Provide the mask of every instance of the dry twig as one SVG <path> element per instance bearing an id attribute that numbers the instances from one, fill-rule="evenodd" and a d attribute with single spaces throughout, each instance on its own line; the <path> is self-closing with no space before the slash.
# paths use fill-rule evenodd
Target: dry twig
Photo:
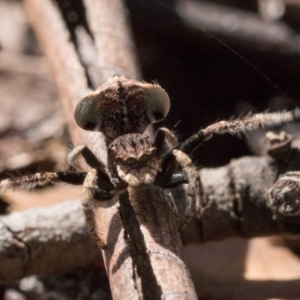
<path id="1" fill-rule="evenodd" d="M 199 30 L 211 33 L 223 39 L 228 39 L 241 41 L 245 44 L 249 44 L 252 48 L 255 47 L 259 50 L 263 50 L 276 52 L 282 50 L 293 53 L 300 53 L 300 44 L 296 33 L 284 23 L 279 21 L 273 22 L 266 22 L 257 15 L 249 12 L 220 5 L 189 0 L 190 1 L 177 1 L 177 12 L 185 21 Z"/>
<path id="2" fill-rule="evenodd" d="M 79 201 L 68 201 L 46 208 L 31 209 L 25 212 L 16 212 L 0 218 L 0 259 L 1 263 L 0 274 L 0 283 L 7 283 L 12 282 L 26 276 L 34 274 L 46 274 L 66 272 L 77 267 L 84 266 L 97 260 L 101 259 L 97 248 L 86 232 L 84 224 L 84 220 L 81 206 Z"/>

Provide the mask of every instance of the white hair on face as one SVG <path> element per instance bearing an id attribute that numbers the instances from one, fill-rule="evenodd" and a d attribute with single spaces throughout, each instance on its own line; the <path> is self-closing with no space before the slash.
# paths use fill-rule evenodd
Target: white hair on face
<path id="1" fill-rule="evenodd" d="M 135 187 L 137 187 L 143 185 L 149 185 L 153 184 L 155 180 L 157 175 L 161 170 L 161 165 L 162 159 L 152 158 L 147 163 L 147 164 L 139 169 L 137 168 L 131 167 L 121 164 L 117 166 L 117 168 L 118 176 L 130 186 Z"/>

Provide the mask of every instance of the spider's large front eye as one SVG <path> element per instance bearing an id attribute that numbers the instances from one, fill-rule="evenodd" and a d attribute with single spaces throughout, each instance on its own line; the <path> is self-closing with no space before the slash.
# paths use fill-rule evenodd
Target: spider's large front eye
<path id="1" fill-rule="evenodd" d="M 96 130 L 94 129 L 100 130 L 101 128 L 101 111 L 99 106 L 100 106 L 98 99 L 93 95 L 88 95 L 88 96 L 84 98 L 80 101 L 76 107 L 74 116 L 75 120 L 79 127 L 86 130 Z"/>
<path id="2" fill-rule="evenodd" d="M 115 159 L 115 164 L 118 165 L 122 164 L 123 162 L 123 160 L 122 159 L 118 157 L 118 158 Z"/>
<path id="3" fill-rule="evenodd" d="M 130 158 L 126 159 L 125 163 L 129 166 L 132 166 L 136 164 L 137 162 L 138 161 L 134 158 L 132 157 L 128 157 Z"/>
<path id="4" fill-rule="evenodd" d="M 167 115 L 169 111 L 170 107 L 170 100 L 168 95 L 164 89 L 163 89 L 158 85 L 148 85 L 151 87 L 146 88 L 147 93 L 148 105 L 147 114 L 152 123 L 155 123 L 160 121 L 164 119 Z"/>
<path id="5" fill-rule="evenodd" d="M 149 158 L 149 155 L 145 154 L 141 156 L 138 161 L 140 161 L 138 162 L 143 164 L 147 162 L 148 162 Z"/>

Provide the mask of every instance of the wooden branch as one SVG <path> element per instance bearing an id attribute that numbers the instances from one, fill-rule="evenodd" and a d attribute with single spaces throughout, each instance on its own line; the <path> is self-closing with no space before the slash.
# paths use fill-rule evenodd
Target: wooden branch
<path id="1" fill-rule="evenodd" d="M 87 233 L 85 228 L 81 205 L 79 201 L 68 201 L 48 207 L 33 209 L 28 210 L 24 212 L 15 212 L 0 218 L 0 283 L 7 283 L 15 281 L 23 277 L 34 274 L 40 274 L 63 273 L 75 268 L 85 266 L 98 260 L 101 260 L 101 256 L 97 248 Z"/>
<path id="2" fill-rule="evenodd" d="M 290 147 L 289 135 L 286 139 L 278 139 L 278 135 L 268 135 L 270 139 L 280 140 L 276 150 L 276 145 L 272 142 L 268 147 L 268 151 L 274 158 L 260 157 L 246 157 L 234 160 L 229 165 L 214 169 L 204 169 L 200 171 L 205 194 L 208 204 L 203 211 L 198 212 L 198 219 L 193 225 L 189 226 L 184 234 L 185 243 L 205 242 L 215 240 L 222 240 L 229 237 L 252 237 L 278 235 L 299 236 L 300 228 L 300 216 L 288 215 L 280 209 L 281 202 L 271 201 L 268 196 L 270 190 L 275 189 L 280 182 L 286 178 L 286 173 L 300 168 L 300 151 Z M 12 281 L 26 275 L 34 273 L 43 274 L 50 272 L 60 272 L 62 260 L 66 269 L 75 267 L 78 262 L 87 263 L 95 257 L 93 243 L 85 242 L 82 250 L 79 245 L 75 246 L 72 242 L 66 244 L 63 240 L 54 238 L 59 233 L 65 233 L 68 240 L 75 236 L 80 240 L 86 239 L 83 221 L 79 204 L 72 203 L 60 204 L 50 208 L 42 208 L 22 213 L 16 213 L 0 219 L 0 223 L 10 227 L 10 231 L 5 227 L 1 229 L 4 247 L 0 249 L 0 262 L 1 266 L 0 279 L 3 283 Z M 130 264 L 126 258 L 129 250 L 137 258 L 142 257 L 150 261 L 156 276 L 170 279 L 180 271 L 180 267 L 185 268 L 176 255 L 167 249 L 169 243 L 174 243 L 174 247 L 179 247 L 178 235 L 166 237 L 163 232 L 174 225 L 174 220 L 171 215 L 164 216 L 157 211 L 163 211 L 167 201 L 144 201 L 141 205 L 134 197 L 132 201 L 138 221 L 142 225 L 141 229 L 147 249 L 151 248 L 157 255 L 145 256 L 145 251 L 138 250 L 144 245 L 142 239 L 140 245 L 133 244 L 137 249 L 122 249 L 119 262 L 111 267 L 116 273 L 112 278 L 116 281 L 129 279 L 122 276 L 121 264 Z M 42 257 L 43 263 L 39 260 L 33 259 L 27 260 L 28 254 L 24 249 L 24 243 L 31 248 L 31 258 L 43 248 L 53 260 Z M 124 231 L 116 232 L 110 231 L 109 240 L 115 244 L 115 251 L 120 251 L 118 245 L 122 242 Z M 171 263 L 172 272 L 164 272 L 163 268 L 158 268 L 157 264 L 161 265 L 162 258 L 166 262 L 176 260 L 178 264 Z M 151 227 L 153 215 L 152 210 L 156 210 L 155 219 L 161 229 L 158 233 Z M 17 229 L 11 221 L 17 218 L 20 222 Z M 16 253 L 12 259 L 7 259 L 8 253 Z M 21 243 L 16 244 L 12 230 Z M 87 257 L 75 258 L 86 253 L 90 253 Z M 29 229 L 29 238 L 22 236 Z M 115 217 L 121 226 L 121 221 L 116 213 Z M 65 253 L 68 253 L 70 259 L 65 261 Z M 160 190 L 152 190 L 153 194 L 161 193 Z M 30 227 L 22 220 L 30 220 Z M 181 198 L 176 190 L 177 200 Z M 108 207 L 112 202 L 104 202 Z M 297 200 L 295 208 L 299 209 Z M 27 269 L 23 269 L 26 261 Z M 152 248 L 147 244 L 153 243 Z M 142 190 L 141 193 L 150 193 Z M 165 246 L 162 252 L 161 246 Z M 99 227 L 100 232 L 104 231 Z"/>
<path id="3" fill-rule="evenodd" d="M 230 39 L 234 41 L 241 41 L 252 46 L 252 50 L 255 46 L 258 50 L 264 50 L 276 52 L 283 50 L 294 53 L 300 53 L 300 44 L 297 38 L 297 34 L 285 24 L 279 21 L 275 22 L 266 22 L 257 15 L 249 12 L 220 5 L 209 3 L 190 0 L 188 1 L 177 1 L 176 11 L 186 22 L 197 29 L 210 33 L 222 38 L 222 40 Z"/>
<path id="4" fill-rule="evenodd" d="M 286 4 L 284 5 L 288 5 L 298 7 L 300 6 L 300 4 L 298 0 L 284 0 L 282 1 Z"/>
<path id="5" fill-rule="evenodd" d="M 266 149 L 270 157 L 246 157 L 236 160 L 232 160 L 229 165 L 215 169 L 204 169 L 200 171 L 205 194 L 208 204 L 204 209 L 198 212 L 197 216 L 198 222 L 193 237 L 186 237 L 185 242 L 195 242 L 195 235 L 202 242 L 210 240 L 219 240 L 232 236 L 252 237 L 278 235 L 299 235 L 300 231 L 299 204 L 299 172 L 294 172 L 300 170 L 300 149 L 291 147 L 292 137 L 281 131 L 281 134 L 268 133 L 266 137 Z"/>
<path id="6" fill-rule="evenodd" d="M 61 5 L 60 1 L 25 0 L 31 21 L 53 70 L 63 104 L 71 136 L 75 145 L 85 144 L 102 160 L 106 160 L 106 147 L 102 136 L 98 133 L 87 133 L 79 129 L 75 124 L 73 114 L 76 104 L 89 90 L 89 86 L 94 88 L 103 83 L 114 74 L 124 74 L 130 78 L 140 78 L 134 55 L 134 47 L 131 41 L 122 1 L 94 0 L 79 1 L 75 6 L 71 0 L 68 7 Z M 136 229 L 141 231 L 146 249 L 145 253 L 151 263 L 148 270 L 153 276 L 153 280 L 149 282 L 148 277 L 135 270 L 138 265 L 137 256 L 133 254 L 132 249 L 128 245 L 126 234 L 130 237 L 130 232 L 124 232 L 123 225 L 130 229 L 129 220 L 134 213 L 120 219 L 118 197 L 107 202 L 94 201 L 92 210 L 87 211 L 88 221 L 94 224 L 96 235 L 96 241 L 104 241 L 106 248 L 102 251 L 114 299 L 152 299 L 151 288 L 154 281 L 161 299 L 169 295 L 179 295 L 184 299 L 196 299 L 194 288 L 188 271 L 183 262 L 182 247 L 177 227 L 169 225 L 168 222 L 157 222 L 158 217 L 170 221 L 169 210 L 164 204 L 162 208 L 160 203 L 164 203 L 163 190 L 152 195 L 150 192 L 145 193 L 147 202 L 152 205 L 152 210 L 143 210 L 145 198 L 135 200 L 135 210 L 139 215 Z M 76 15 L 75 21 L 70 21 L 70 14 Z M 147 226 L 141 221 L 148 219 Z"/>

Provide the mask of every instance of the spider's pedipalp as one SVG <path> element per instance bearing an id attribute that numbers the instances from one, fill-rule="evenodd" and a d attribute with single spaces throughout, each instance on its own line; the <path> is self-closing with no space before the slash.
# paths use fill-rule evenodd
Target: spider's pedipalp
<path id="1" fill-rule="evenodd" d="M 249 132 L 260 128 L 269 127 L 279 126 L 295 121 L 300 120 L 300 109 L 298 108 L 291 111 L 267 113 L 262 113 L 246 116 L 242 118 L 218 122 L 200 130 L 185 141 L 181 145 L 179 149 L 186 153 L 190 153 L 196 149 L 201 143 L 208 140 L 215 134 L 221 135 L 225 134 L 229 134 L 233 135 L 240 136 Z"/>

